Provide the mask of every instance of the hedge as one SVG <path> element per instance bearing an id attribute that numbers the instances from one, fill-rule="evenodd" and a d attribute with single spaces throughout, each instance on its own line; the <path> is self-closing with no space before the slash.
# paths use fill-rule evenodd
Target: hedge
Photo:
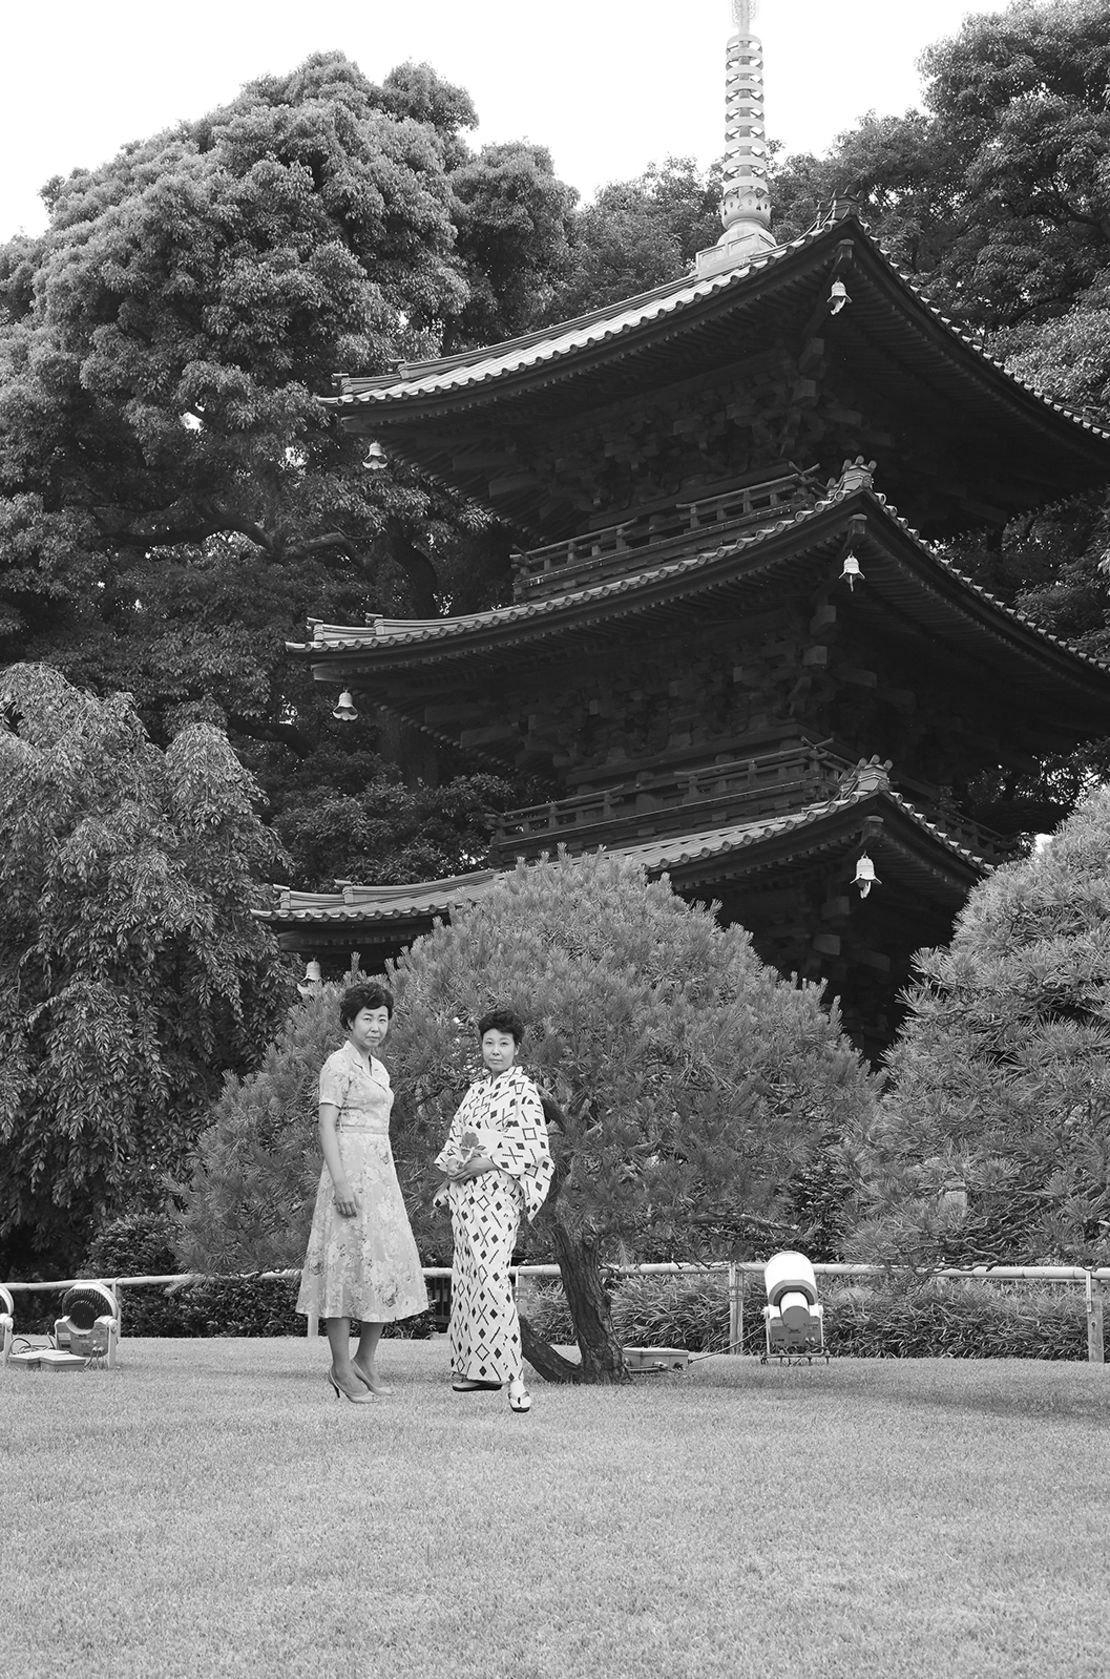
<path id="1" fill-rule="evenodd" d="M 931 1280 L 916 1286 L 829 1283 L 821 1288 L 827 1352 L 840 1357 L 1019 1358 L 1085 1360 L 1087 1356 L 1086 1314 L 1082 1291 L 1071 1285 L 1043 1286 Z M 726 1278 L 719 1273 L 700 1276 L 622 1278 L 611 1293 L 614 1326 L 623 1345 L 675 1346 L 693 1351 L 725 1351 L 728 1343 L 729 1309 Z M 563 1345 L 575 1340 L 569 1312 L 559 1283 L 522 1286 L 520 1303 L 536 1333 Z M 761 1282 L 745 1281 L 743 1353 L 760 1354 L 764 1347 L 763 1306 L 767 1303 Z"/>

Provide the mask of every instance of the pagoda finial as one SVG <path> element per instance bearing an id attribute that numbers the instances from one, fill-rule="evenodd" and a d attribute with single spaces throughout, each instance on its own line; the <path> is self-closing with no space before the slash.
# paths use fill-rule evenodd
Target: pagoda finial
<path id="1" fill-rule="evenodd" d="M 767 177 L 767 148 L 764 124 L 762 45 L 751 31 L 759 0 L 730 0 L 734 32 L 728 42 L 726 58 L 726 152 L 721 213 L 724 231 L 716 246 L 697 254 L 697 272 L 700 277 L 748 262 L 759 252 L 775 247 L 770 230 L 770 195 Z"/>

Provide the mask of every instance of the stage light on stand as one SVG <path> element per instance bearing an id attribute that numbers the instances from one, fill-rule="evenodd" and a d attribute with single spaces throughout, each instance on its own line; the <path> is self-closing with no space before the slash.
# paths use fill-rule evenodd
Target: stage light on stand
<path id="1" fill-rule="evenodd" d="M 765 1323 L 765 1351 L 760 1361 L 765 1363 L 776 1357 L 781 1362 L 812 1362 L 814 1357 L 825 1357 L 823 1337 L 823 1310 L 818 1301 L 816 1282 L 812 1264 L 804 1255 L 790 1249 L 774 1254 L 765 1267 L 764 1278 L 768 1304 L 763 1311 Z"/>
<path id="2" fill-rule="evenodd" d="M 14 1298 L 7 1288 L 0 1285 L 0 1356 L 4 1365 L 8 1363 L 11 1356 L 14 1327 Z"/>
<path id="3" fill-rule="evenodd" d="M 103 1360 L 109 1369 L 115 1366 L 120 1332 L 120 1306 L 117 1298 L 106 1285 L 95 1282 L 77 1284 L 65 1292 L 62 1302 L 62 1316 L 55 1321 L 54 1332 L 57 1350 L 84 1360 Z"/>

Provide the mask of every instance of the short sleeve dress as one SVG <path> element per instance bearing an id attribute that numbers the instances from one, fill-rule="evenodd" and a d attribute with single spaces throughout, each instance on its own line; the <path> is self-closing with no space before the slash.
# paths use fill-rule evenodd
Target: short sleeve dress
<path id="1" fill-rule="evenodd" d="M 428 1301 L 419 1257 L 396 1174 L 388 1132 L 394 1097 L 386 1068 L 372 1057 L 369 1067 L 349 1042 L 329 1057 L 320 1072 L 319 1100 L 337 1107 L 336 1131 L 340 1154 L 351 1188 L 358 1197 L 359 1212 L 344 1218 L 335 1207 L 334 1185 L 325 1162 L 321 1174 L 296 1307 L 302 1315 L 317 1314 L 320 1318 L 345 1317 L 364 1322 L 389 1322 L 425 1311 Z"/>

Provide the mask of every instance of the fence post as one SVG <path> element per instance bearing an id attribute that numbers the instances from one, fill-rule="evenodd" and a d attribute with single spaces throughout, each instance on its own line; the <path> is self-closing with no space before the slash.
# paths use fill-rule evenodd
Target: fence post
<path id="1" fill-rule="evenodd" d="M 730 1263 L 728 1277 L 729 1313 L 729 1338 L 728 1353 L 737 1354 L 742 1351 L 743 1335 L 743 1308 L 744 1274 L 735 1263 Z"/>
<path id="2" fill-rule="evenodd" d="M 319 1315 L 316 1310 L 312 1310 L 307 1314 L 306 1321 L 306 1337 L 313 1341 L 317 1336 L 319 1331 Z"/>
<path id="3" fill-rule="evenodd" d="M 1104 1338 L 1104 1303 L 1101 1283 L 1096 1284 L 1092 1272 L 1088 1269 L 1085 1282 L 1087 1327 L 1088 1362 L 1103 1363 L 1105 1359 Z"/>

